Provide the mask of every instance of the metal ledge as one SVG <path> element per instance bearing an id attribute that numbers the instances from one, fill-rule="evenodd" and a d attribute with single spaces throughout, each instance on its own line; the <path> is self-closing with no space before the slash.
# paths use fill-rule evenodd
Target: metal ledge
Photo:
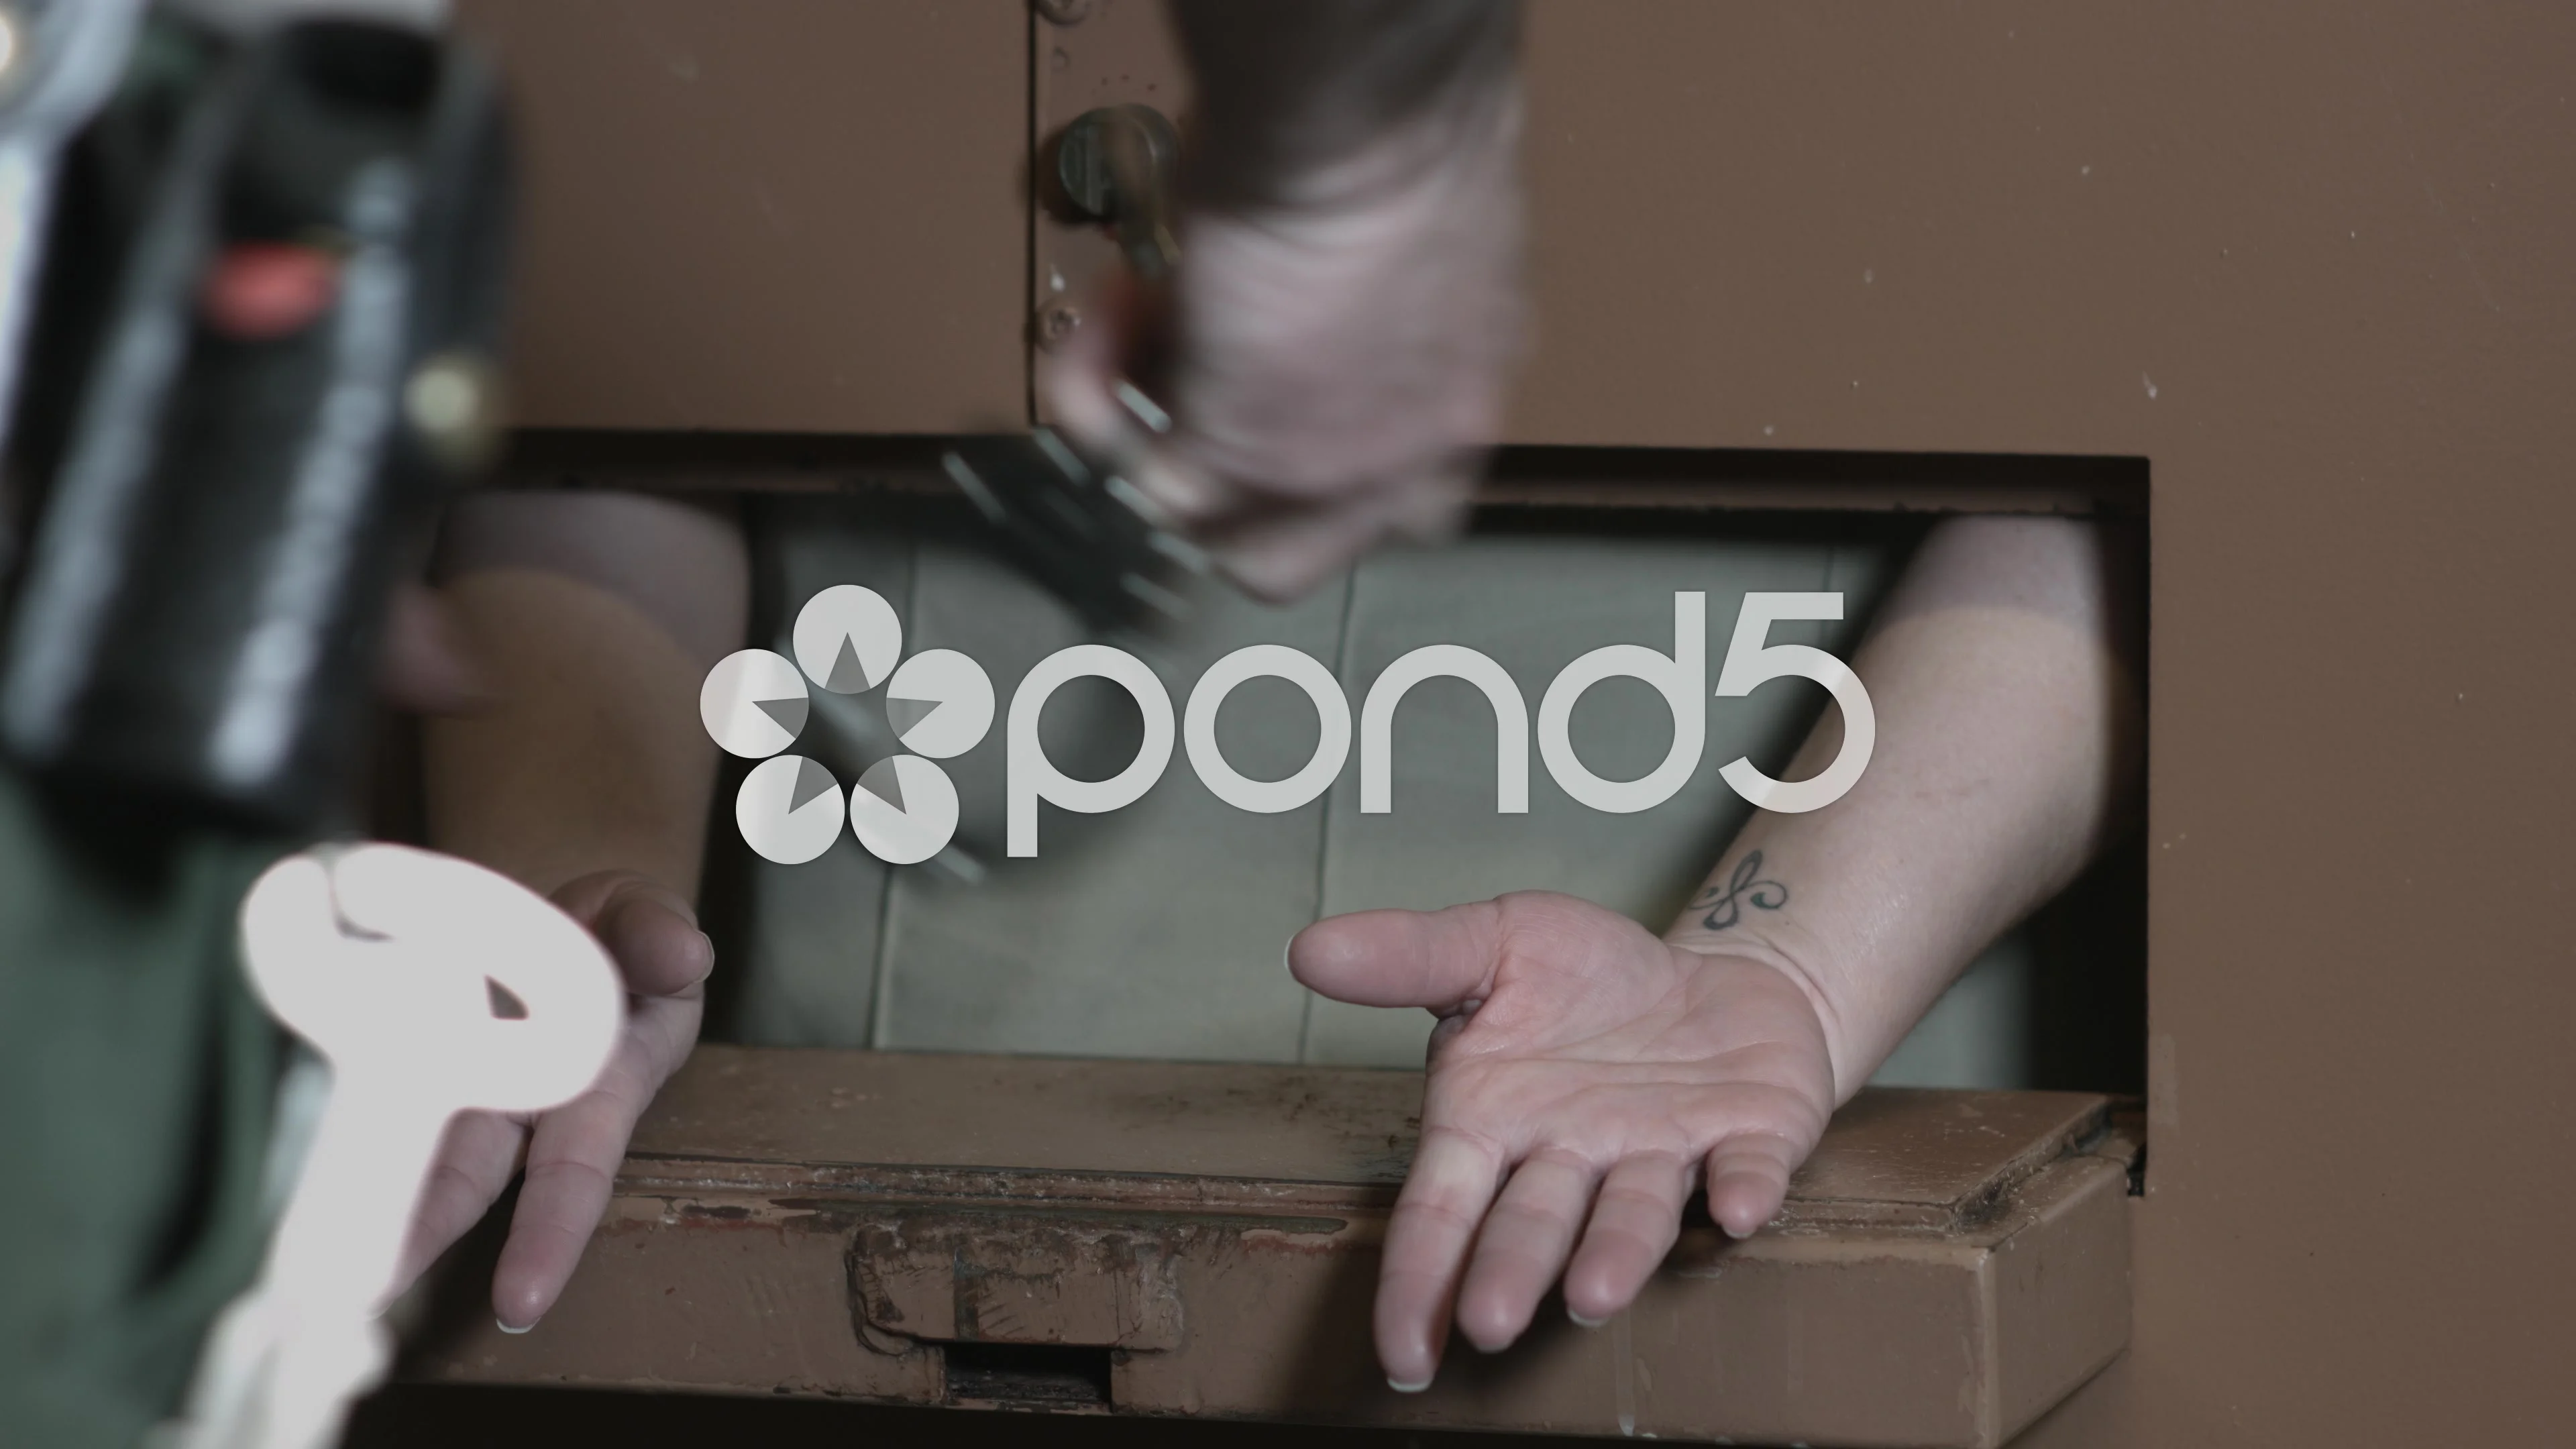
<path id="1" fill-rule="evenodd" d="M 1421 1081 L 1409 1072 L 706 1047 L 673 1082 L 637 1135 L 608 1214 L 570 1291 L 535 1333 L 507 1337 L 471 1306 L 434 1321 L 409 1370 L 422 1380 L 835 1396 L 904 1403 L 1840 1445 L 1999 1445 L 2118 1354 L 2129 1334 L 2127 1169 L 2137 1147 L 2090 1094 L 1869 1090 L 1840 1113 L 1770 1229 L 1740 1244 L 1696 1223 L 1638 1303 L 1606 1327 L 1585 1331 L 1551 1310 L 1514 1350 L 1488 1358 L 1457 1344 L 1432 1391 L 1405 1397 L 1386 1389 L 1368 1340 L 1378 1241 L 1412 1146 Z"/>

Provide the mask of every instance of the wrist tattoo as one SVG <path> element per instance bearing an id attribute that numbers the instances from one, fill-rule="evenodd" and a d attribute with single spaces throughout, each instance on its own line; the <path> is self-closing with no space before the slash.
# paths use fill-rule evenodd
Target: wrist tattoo
<path id="1" fill-rule="evenodd" d="M 1758 850 L 1747 853 L 1723 887 L 1712 883 L 1689 906 L 1690 911 L 1706 911 L 1699 923 L 1702 929 L 1717 931 L 1731 928 L 1740 921 L 1745 907 L 1774 912 L 1785 906 L 1789 897 L 1784 883 L 1762 877 L 1763 853 Z"/>

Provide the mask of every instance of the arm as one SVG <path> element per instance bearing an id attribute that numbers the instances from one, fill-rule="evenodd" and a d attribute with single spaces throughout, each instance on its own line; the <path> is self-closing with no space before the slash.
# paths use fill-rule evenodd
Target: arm
<path id="1" fill-rule="evenodd" d="M 425 724 L 424 781 L 431 844 L 498 869 L 545 893 L 599 935 L 627 977 L 631 1010 L 616 1054 L 593 1092 L 531 1123 L 473 1114 L 458 1120 L 423 1199 L 410 1261 L 414 1273 L 484 1214 L 524 1163 L 526 1180 L 492 1287 L 496 1315 L 510 1329 L 530 1327 L 553 1305 L 598 1220 L 635 1121 L 695 1042 L 713 953 L 692 910 L 716 760 L 693 707 L 706 669 L 738 644 L 746 625 L 749 571 L 731 515 L 629 494 L 480 495 L 451 510 L 437 566 L 448 610 L 471 644 L 491 705 Z"/>
<path id="2" fill-rule="evenodd" d="M 1802 816 L 1757 815 L 1667 939 L 1572 897 L 1532 892 L 1437 912 L 1370 911 L 1316 923 L 1292 942 L 1292 970 L 1323 994 L 1371 1005 L 1422 1005 L 1436 1013 L 1420 1146 L 1388 1232 L 1376 1317 L 1381 1356 L 1397 1388 L 1428 1385 L 1451 1320 L 1488 1351 L 1515 1340 L 1560 1274 L 1569 1313 L 1590 1324 L 1626 1307 L 1672 1245 L 1693 1184 L 1705 1181 L 1712 1217 L 1739 1238 L 1771 1218 L 1827 1122 L 1979 948 L 2078 871 L 2133 788 L 2140 709 L 2100 530 L 2048 519 L 1961 519 L 1933 531 L 1854 661 L 1879 716 L 1879 748 L 1859 783 L 1838 803 Z M 1829 718 L 1808 742 L 1793 777 L 1815 771 L 1839 749 L 1839 721 Z"/>
<path id="3" fill-rule="evenodd" d="M 501 702 L 495 708 L 432 723 L 427 738 L 427 810 L 438 846 L 493 866 L 543 891 L 603 868 L 630 868 L 694 899 L 716 755 L 694 711 L 706 669 L 740 644 L 746 625 L 749 568 L 731 515 L 681 503 L 627 494 L 534 492 L 471 497 L 451 512 L 438 559 L 441 589 L 465 628 Z"/>
<path id="4" fill-rule="evenodd" d="M 1197 77 L 1201 116 L 1184 173 L 1186 205 L 1168 320 L 1123 282 L 1085 312 L 1092 318 L 1042 370 L 1039 387 L 1070 434 L 1115 457 L 1254 594 L 1278 600 L 1299 594 L 1385 536 L 1433 537 L 1453 527 L 1499 419 L 1520 332 L 1519 94 L 1513 66 L 1520 8 L 1497 0 L 1177 0 L 1173 11 Z M 1170 370 L 1156 383 L 1176 427 L 1151 449 L 1111 400 L 1110 387 L 1145 333 L 1166 334 Z"/>
<path id="5" fill-rule="evenodd" d="M 1879 744 L 1864 776 L 1836 806 L 1800 815 L 1756 812 L 1664 939 L 1693 952 L 1762 956 L 1799 980 L 1814 1004 L 1832 1054 L 1837 1105 L 1857 1090 L 1979 951 L 2076 877 L 2135 788 L 2142 721 L 2134 651 L 2102 530 L 2059 519 L 1966 518 L 1943 524 L 1925 540 L 1854 661 L 1880 714 Z M 1787 774 L 1802 779 L 1822 770 L 1841 747 L 1841 718 L 1829 710 Z M 1753 856 L 1776 892 L 1730 891 L 1735 874 Z"/>

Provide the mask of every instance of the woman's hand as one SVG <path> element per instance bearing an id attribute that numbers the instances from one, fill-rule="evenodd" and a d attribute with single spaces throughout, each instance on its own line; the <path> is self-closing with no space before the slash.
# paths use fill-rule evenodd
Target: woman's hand
<path id="1" fill-rule="evenodd" d="M 1395 1388 L 1418 1391 L 1433 1379 L 1451 1319 L 1480 1350 L 1499 1351 L 1526 1330 L 1543 1295 L 1562 1278 L 1567 1311 L 1579 1322 L 1596 1323 L 1627 1307 L 1673 1245 L 1686 1198 L 1704 1179 L 1712 1215 L 1732 1236 L 1749 1236 L 1779 1211 L 1792 1171 L 1810 1154 L 1836 1103 L 1836 1078 L 1821 1001 L 1794 966 L 1747 942 L 1743 954 L 1707 954 L 1669 944 L 1628 919 L 1569 896 L 1530 891 L 1435 912 L 1375 910 L 1318 921 L 1291 942 L 1290 967 L 1301 983 L 1335 999 L 1376 1006 L 1423 1006 L 1441 1018 L 1432 1035 L 1420 1143 L 1387 1232 L 1374 1325 L 1382 1361 Z"/>
<path id="2" fill-rule="evenodd" d="M 572 1275 L 604 1211 L 634 1126 L 664 1081 L 687 1057 L 697 1038 L 713 951 L 685 900 L 634 871 L 610 870 L 582 876 L 554 892 L 553 902 L 595 933 L 617 964 L 629 993 L 625 1023 L 610 1059 L 591 1091 L 534 1118 L 467 1112 L 453 1121 L 418 1206 L 402 1278 L 406 1284 L 482 1217 L 524 1167 L 525 1181 L 491 1287 L 496 1317 L 506 1331 L 523 1332 L 550 1310 Z"/>

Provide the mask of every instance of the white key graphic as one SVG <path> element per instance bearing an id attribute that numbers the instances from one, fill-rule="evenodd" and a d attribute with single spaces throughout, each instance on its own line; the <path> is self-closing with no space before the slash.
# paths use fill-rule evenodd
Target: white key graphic
<path id="1" fill-rule="evenodd" d="M 330 1064 L 332 1093 L 258 1284 L 226 1311 L 210 1340 L 178 1442 L 190 1449 L 321 1449 L 335 1440 L 348 1404 L 382 1377 L 391 1345 L 378 1316 L 390 1295 L 415 1203 L 449 1117 L 462 1110 L 537 1112 L 574 1098 L 593 1083 L 608 1057 L 622 1018 L 622 992 L 613 964 L 587 931 L 528 889 L 463 860 L 397 846 L 367 845 L 289 857 L 261 876 L 240 909 L 244 954 L 262 999 Z"/>

